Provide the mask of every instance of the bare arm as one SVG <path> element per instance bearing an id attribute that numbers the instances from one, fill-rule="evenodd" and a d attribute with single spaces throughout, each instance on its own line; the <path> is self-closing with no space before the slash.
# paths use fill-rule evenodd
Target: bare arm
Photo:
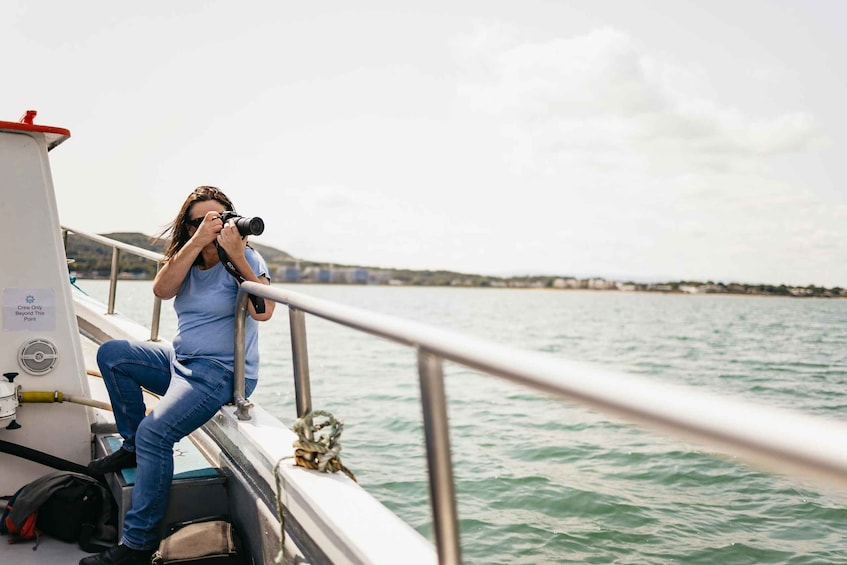
<path id="1" fill-rule="evenodd" d="M 245 254 L 246 239 L 241 237 L 237 229 L 231 221 L 218 234 L 218 244 L 224 249 L 233 265 L 245 281 L 255 282 L 267 285 L 271 284 L 268 278 L 257 276 L 246 259 Z M 252 301 L 248 301 L 248 311 L 251 317 L 258 321 L 265 321 L 271 319 L 276 302 L 270 300 L 265 300 L 265 312 L 260 314 L 256 312 Z"/>
<path id="2" fill-rule="evenodd" d="M 174 298 L 180 289 L 185 278 L 194 262 L 205 246 L 214 241 L 222 227 L 219 221 L 212 221 L 220 215 L 214 212 L 208 212 L 203 221 L 189 241 L 173 256 L 166 261 L 158 272 L 154 280 L 153 287 L 154 296 L 164 300 Z"/>

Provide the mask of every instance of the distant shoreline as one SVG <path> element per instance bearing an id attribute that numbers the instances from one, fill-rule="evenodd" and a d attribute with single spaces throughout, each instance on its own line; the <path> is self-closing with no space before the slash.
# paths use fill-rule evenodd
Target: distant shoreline
<path id="1" fill-rule="evenodd" d="M 310 286 L 314 285 L 331 286 L 388 286 L 472 288 L 548 290 L 632 293 L 650 293 L 703 296 L 710 295 L 783 297 L 792 298 L 847 298 L 847 289 L 810 286 L 806 287 L 761 285 L 686 282 L 640 283 L 613 281 L 598 278 L 584 279 L 557 277 L 523 277 L 507 278 L 487 277 L 480 275 L 459 275 L 447 283 L 442 279 L 427 284 L 426 277 L 408 281 L 400 279 L 388 279 L 384 282 L 344 280 L 282 280 L 278 277 L 273 278 L 274 283 Z M 152 281 L 152 277 L 129 273 L 119 273 L 118 280 Z M 74 280 L 110 280 L 105 275 L 73 274 Z"/>
<path id="2" fill-rule="evenodd" d="M 253 243 L 266 260 L 272 280 L 282 283 L 303 284 L 341 284 L 398 286 L 554 289 L 629 292 L 656 292 L 670 294 L 713 294 L 833 298 L 847 297 L 847 290 L 839 287 L 827 288 L 814 285 L 803 286 L 762 284 L 722 283 L 695 281 L 675 281 L 640 283 L 593 277 L 581 278 L 557 275 L 535 275 L 507 277 L 472 274 L 443 270 L 416 270 L 343 265 L 298 259 L 279 249 Z M 93 243 L 70 233 L 67 240 L 66 255 L 74 261 L 69 265 L 71 276 L 88 280 L 109 279 L 112 267 L 113 252 L 105 245 Z M 117 276 L 123 280 L 152 280 L 157 270 L 157 263 L 130 253 L 121 256 Z M 165 242 L 161 240 L 151 243 L 151 237 L 138 233 L 110 233 L 103 236 L 144 249 L 160 253 L 164 250 Z"/>

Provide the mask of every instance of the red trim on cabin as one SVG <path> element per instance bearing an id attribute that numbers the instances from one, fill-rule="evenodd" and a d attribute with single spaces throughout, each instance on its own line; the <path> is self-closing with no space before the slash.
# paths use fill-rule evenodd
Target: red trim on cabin
<path id="1" fill-rule="evenodd" d="M 37 125 L 33 123 L 35 117 L 37 113 L 35 110 L 28 110 L 19 122 L 14 122 L 0 121 L 0 131 L 14 131 L 43 133 L 47 139 L 48 145 L 48 150 L 52 149 L 67 139 L 71 136 L 70 131 L 64 128 L 49 126 Z"/>

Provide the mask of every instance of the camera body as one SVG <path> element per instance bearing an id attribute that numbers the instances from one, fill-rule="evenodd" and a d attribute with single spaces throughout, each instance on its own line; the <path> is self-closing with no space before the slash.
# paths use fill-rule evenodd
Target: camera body
<path id="1" fill-rule="evenodd" d="M 262 219 L 258 217 L 244 217 L 232 211 L 223 211 L 220 216 L 224 225 L 230 220 L 233 220 L 236 227 L 242 237 L 250 235 L 259 235 L 263 233 L 264 229 L 264 223 Z"/>

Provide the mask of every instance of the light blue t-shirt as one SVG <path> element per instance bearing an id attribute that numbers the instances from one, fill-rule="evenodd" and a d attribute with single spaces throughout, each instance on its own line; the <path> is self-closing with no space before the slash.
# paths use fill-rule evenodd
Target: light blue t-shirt
<path id="1" fill-rule="evenodd" d="M 178 319 L 177 333 L 173 340 L 174 349 L 178 360 L 201 357 L 214 360 L 234 371 L 235 304 L 239 286 L 237 280 L 225 270 L 221 262 L 204 271 L 193 265 L 173 303 Z M 258 349 L 258 322 L 247 315 L 245 337 L 246 341 L 245 374 L 246 379 L 258 379 L 259 354 Z M 245 257 L 256 275 L 269 278 L 267 265 L 259 253 L 248 247 L 245 251 Z"/>

